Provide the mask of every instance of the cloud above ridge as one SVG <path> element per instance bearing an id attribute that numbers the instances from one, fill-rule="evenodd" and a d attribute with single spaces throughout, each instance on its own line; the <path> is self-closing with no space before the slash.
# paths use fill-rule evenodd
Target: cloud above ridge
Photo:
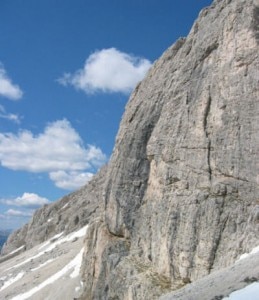
<path id="1" fill-rule="evenodd" d="M 49 204 L 50 202 L 47 198 L 41 197 L 39 195 L 32 193 L 24 193 L 23 195 L 18 197 L 14 199 L 1 199 L 1 201 L 0 202 L 4 204 L 13 206 L 29 208 L 35 209 L 40 207 L 44 205 L 45 204 Z"/>
<path id="2" fill-rule="evenodd" d="M 7 98 L 11 100 L 19 100 L 23 95 L 23 93 L 19 86 L 13 83 L 11 79 L 8 76 L 2 64 L 0 62 L 0 96 Z"/>
<path id="3" fill-rule="evenodd" d="M 64 119 L 48 124 L 41 134 L 35 135 L 31 132 L 26 130 L 21 130 L 18 134 L 8 133 L 0 133 L 0 162 L 3 167 L 14 170 L 19 170 L 37 173 L 45 172 L 49 174 L 50 179 L 58 186 L 66 189 L 78 188 L 90 179 L 90 174 L 100 167 L 106 160 L 105 154 L 97 147 L 93 145 L 89 145 L 85 146 L 81 138 L 74 128 L 71 126 L 70 122 Z M 71 183 L 70 188 L 68 184 L 60 183 L 61 174 L 63 174 L 63 182 L 66 173 L 66 178 L 70 177 Z"/>
<path id="4" fill-rule="evenodd" d="M 27 211 L 23 211 L 12 209 L 10 209 L 6 211 L 5 214 L 6 216 L 13 217 L 31 217 L 33 215 L 33 211 L 29 212 Z"/>
<path id="5" fill-rule="evenodd" d="M 115 48 L 111 48 L 98 51 L 95 52 L 88 57 L 83 68 L 78 70 L 74 74 L 66 73 L 57 81 L 64 86 L 70 85 L 74 86 L 76 89 L 81 90 L 88 94 L 96 92 L 119 92 L 127 94 L 132 91 L 138 82 L 142 80 L 151 66 L 151 62 L 147 59 L 134 56 L 120 51 Z"/>
<path id="6" fill-rule="evenodd" d="M 87 182 L 93 177 L 93 173 L 87 172 L 80 172 L 74 171 L 68 172 L 61 170 L 63 171 L 50 172 L 49 176 L 52 181 L 54 181 L 56 186 L 62 189 L 71 190 L 73 190 L 79 187 L 84 185 Z"/>
<path id="7" fill-rule="evenodd" d="M 19 227 L 28 222 L 28 221 L 32 216 L 36 209 L 41 207 L 46 204 L 52 203 L 46 198 L 42 197 L 37 194 L 33 193 L 24 193 L 23 195 L 15 198 L 0 199 L 0 204 L 6 206 L 6 211 L 0 215 L 0 228 L 4 228 L 4 227 L 13 229 Z"/>

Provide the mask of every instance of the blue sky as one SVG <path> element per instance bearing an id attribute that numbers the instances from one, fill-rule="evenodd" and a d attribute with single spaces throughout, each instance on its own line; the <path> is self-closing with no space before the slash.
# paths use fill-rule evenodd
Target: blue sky
<path id="1" fill-rule="evenodd" d="M 35 209 L 46 203 L 54 201 L 85 183 L 110 157 L 121 118 L 130 93 L 138 81 L 142 79 L 153 62 L 173 43 L 181 36 L 187 35 L 201 8 L 210 5 L 210 0 L 193 1 L 189 0 L 133 0 L 127 1 L 113 0 L 0 0 L 0 180 L 0 229 L 16 228 L 27 222 Z"/>

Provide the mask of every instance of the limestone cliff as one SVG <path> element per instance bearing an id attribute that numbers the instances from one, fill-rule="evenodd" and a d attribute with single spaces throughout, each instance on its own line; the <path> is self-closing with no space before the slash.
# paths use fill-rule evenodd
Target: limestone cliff
<path id="1" fill-rule="evenodd" d="M 68 231 L 88 223 L 82 272 L 85 290 L 80 299 L 156 299 L 163 294 L 197 280 L 216 270 L 229 266 L 241 255 L 259 244 L 259 157 L 259 0 L 217 0 L 201 12 L 187 38 L 181 38 L 156 61 L 146 77 L 136 88 L 131 96 L 121 123 L 110 163 L 86 187 L 54 204 L 43 208 L 37 212 L 30 224 L 11 237 L 3 250 L 6 254 L 14 248 L 26 244 L 27 249 L 62 230 Z M 70 208 L 67 213 L 62 212 L 66 205 Z"/>
<path id="2" fill-rule="evenodd" d="M 258 222 L 259 218 L 258 186 L 259 120 L 259 5 L 255 0 L 213 1 L 211 6 L 202 11 L 186 39 L 180 39 L 162 55 L 131 96 L 122 121 L 108 170 L 104 196 L 105 206 L 105 218 L 102 223 L 93 225 L 87 236 L 88 249 L 85 254 L 85 279 L 87 287 L 83 299 L 154 299 L 161 294 L 204 276 L 217 269 L 230 265 L 242 253 L 259 244 Z"/>

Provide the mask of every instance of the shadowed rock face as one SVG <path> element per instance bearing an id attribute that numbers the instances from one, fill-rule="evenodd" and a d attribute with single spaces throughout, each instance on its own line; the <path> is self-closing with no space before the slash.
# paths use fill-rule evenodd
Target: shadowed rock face
<path id="1" fill-rule="evenodd" d="M 207 275 L 213 271 L 231 265 L 239 255 L 250 250 L 259 244 L 259 176 L 258 154 L 259 150 L 259 91 L 258 0 L 218 0 L 201 12 L 188 37 L 180 39 L 157 60 L 146 77 L 136 88 L 129 100 L 117 137 L 113 154 L 107 167 L 94 178 L 86 187 L 62 200 L 37 212 L 30 224 L 11 237 L 3 250 L 7 253 L 23 244 L 28 248 L 65 229 L 68 232 L 89 222 L 85 243 L 85 252 L 82 273 L 85 289 L 81 299 L 156 299 L 161 295 L 185 285 Z M 47 230 L 46 223 L 51 214 L 60 220 Z M 62 210 L 67 202 L 71 209 L 64 215 Z"/>

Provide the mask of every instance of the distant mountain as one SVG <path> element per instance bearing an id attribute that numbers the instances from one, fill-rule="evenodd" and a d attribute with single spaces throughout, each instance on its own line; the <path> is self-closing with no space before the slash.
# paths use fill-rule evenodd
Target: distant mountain
<path id="1" fill-rule="evenodd" d="M 6 241 L 8 237 L 12 231 L 13 230 L 0 230 L 0 249 L 1 249 L 3 245 Z"/>

